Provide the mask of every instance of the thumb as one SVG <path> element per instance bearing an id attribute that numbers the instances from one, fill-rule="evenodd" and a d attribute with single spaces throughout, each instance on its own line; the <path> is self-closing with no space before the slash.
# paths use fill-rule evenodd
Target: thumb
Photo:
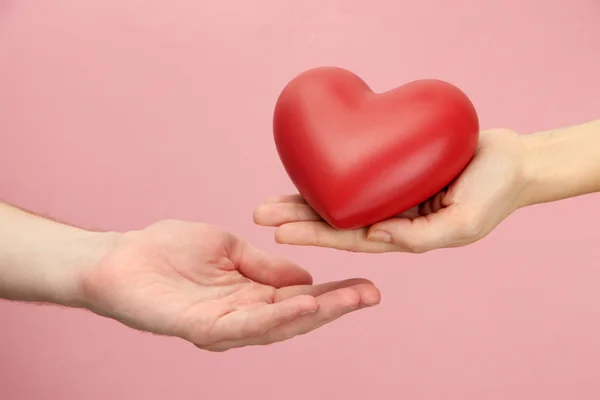
<path id="1" fill-rule="evenodd" d="M 268 253 L 240 240 L 238 244 L 237 260 L 233 260 L 241 274 L 254 281 L 260 283 L 278 288 L 295 285 L 309 285 L 313 282 L 312 277 L 309 272 L 288 260 L 278 256 Z"/>
<path id="2" fill-rule="evenodd" d="M 422 253 L 432 250 L 442 248 L 455 247 L 472 242 L 477 234 L 473 217 L 463 214 L 458 208 L 451 206 L 431 214 L 413 219 L 401 218 L 394 218 L 371 225 L 367 233 L 367 239 L 371 241 L 392 243 L 404 251 L 412 253 Z"/>

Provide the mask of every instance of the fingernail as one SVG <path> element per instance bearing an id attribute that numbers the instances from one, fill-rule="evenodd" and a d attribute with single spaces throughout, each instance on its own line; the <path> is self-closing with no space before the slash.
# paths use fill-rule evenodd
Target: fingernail
<path id="1" fill-rule="evenodd" d="M 302 312 L 301 315 L 302 316 L 313 314 L 319 309 L 313 309 L 311 310 L 307 310 Z"/>
<path id="2" fill-rule="evenodd" d="M 390 234 L 387 232 L 380 230 L 375 230 L 368 235 L 367 239 L 371 241 L 390 243 L 392 242 L 392 238 Z"/>

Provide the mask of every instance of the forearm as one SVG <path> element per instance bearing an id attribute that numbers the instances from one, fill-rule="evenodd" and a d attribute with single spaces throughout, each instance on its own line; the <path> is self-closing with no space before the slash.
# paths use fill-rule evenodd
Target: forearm
<path id="1" fill-rule="evenodd" d="M 77 228 L 51 221 L 5 204 L 0 203 L 0 298 L 15 300 L 53 303 L 75 307 L 79 306 L 78 271 L 99 261 L 98 259 L 105 251 L 108 242 L 100 235 Z"/>
<path id="2" fill-rule="evenodd" d="M 528 135 L 523 140 L 526 151 L 526 178 L 529 183 L 524 206 L 528 205 L 549 202 L 582 195 L 600 191 L 600 119 L 586 124 Z"/>

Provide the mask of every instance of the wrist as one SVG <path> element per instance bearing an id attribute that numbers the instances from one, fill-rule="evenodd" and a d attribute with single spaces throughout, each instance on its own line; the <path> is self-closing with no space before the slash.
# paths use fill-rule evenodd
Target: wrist
<path id="1" fill-rule="evenodd" d="M 545 145 L 547 145 L 547 138 L 545 133 L 535 133 L 537 134 L 520 135 L 523 148 L 523 177 L 526 184 L 522 195 L 522 199 L 519 208 L 532 205 L 545 201 L 540 198 L 540 186 L 543 186 L 544 177 L 541 171 L 544 163 L 543 156 L 543 150 Z"/>
<path id="2" fill-rule="evenodd" d="M 594 121 L 580 125 L 573 126 L 521 136 L 524 152 L 524 176 L 527 182 L 527 189 L 524 194 L 523 206 L 550 202 L 600 191 L 600 121 Z"/>
<path id="3" fill-rule="evenodd" d="M 8 205 L 0 204 L 0 298 L 21 301 L 52 303 L 72 307 L 84 307 L 87 302 L 80 287 L 80 274 L 100 262 L 112 247 L 117 233 L 93 232 L 52 221 Z"/>
<path id="4" fill-rule="evenodd" d="M 53 262 L 46 266 L 50 274 L 54 277 L 53 281 L 43 286 L 40 294 L 47 302 L 77 308 L 89 308 L 90 304 L 87 294 L 82 283 L 82 278 L 86 276 L 86 272 L 98 265 L 114 247 L 121 233 L 111 232 L 95 232 L 83 231 L 62 240 L 61 249 Z"/>

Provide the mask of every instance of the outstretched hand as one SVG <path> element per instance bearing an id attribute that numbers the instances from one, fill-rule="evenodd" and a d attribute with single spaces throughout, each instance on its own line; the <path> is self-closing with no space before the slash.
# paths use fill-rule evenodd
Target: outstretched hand
<path id="1" fill-rule="evenodd" d="M 375 253 L 400 251 L 404 252 L 421 253 L 436 249 L 462 246 L 479 240 L 492 231 L 496 225 L 526 202 L 525 191 L 527 184 L 524 146 L 520 135 L 509 130 L 492 130 L 481 133 L 479 145 L 474 158 L 460 176 L 448 188 L 421 204 L 395 217 L 366 228 L 353 230 L 339 230 L 324 222 L 299 195 L 291 195 L 274 198 L 259 206 L 254 213 L 254 219 L 257 224 L 276 228 L 275 239 L 280 243 L 303 246 L 317 246 L 357 252 Z"/>
<path id="2" fill-rule="evenodd" d="M 212 226 L 176 221 L 162 221 L 140 231 L 134 231 L 116 236 L 110 250 L 97 265 L 81 271 L 80 280 L 85 306 L 98 314 L 118 320 L 130 327 L 160 334 L 180 337 L 203 349 L 219 351 L 250 345 L 263 345 L 281 341 L 309 332 L 350 312 L 380 303 L 380 294 L 377 288 L 367 280 L 357 279 L 314 285 L 309 273 L 292 263 L 259 250 L 228 233 Z"/>

